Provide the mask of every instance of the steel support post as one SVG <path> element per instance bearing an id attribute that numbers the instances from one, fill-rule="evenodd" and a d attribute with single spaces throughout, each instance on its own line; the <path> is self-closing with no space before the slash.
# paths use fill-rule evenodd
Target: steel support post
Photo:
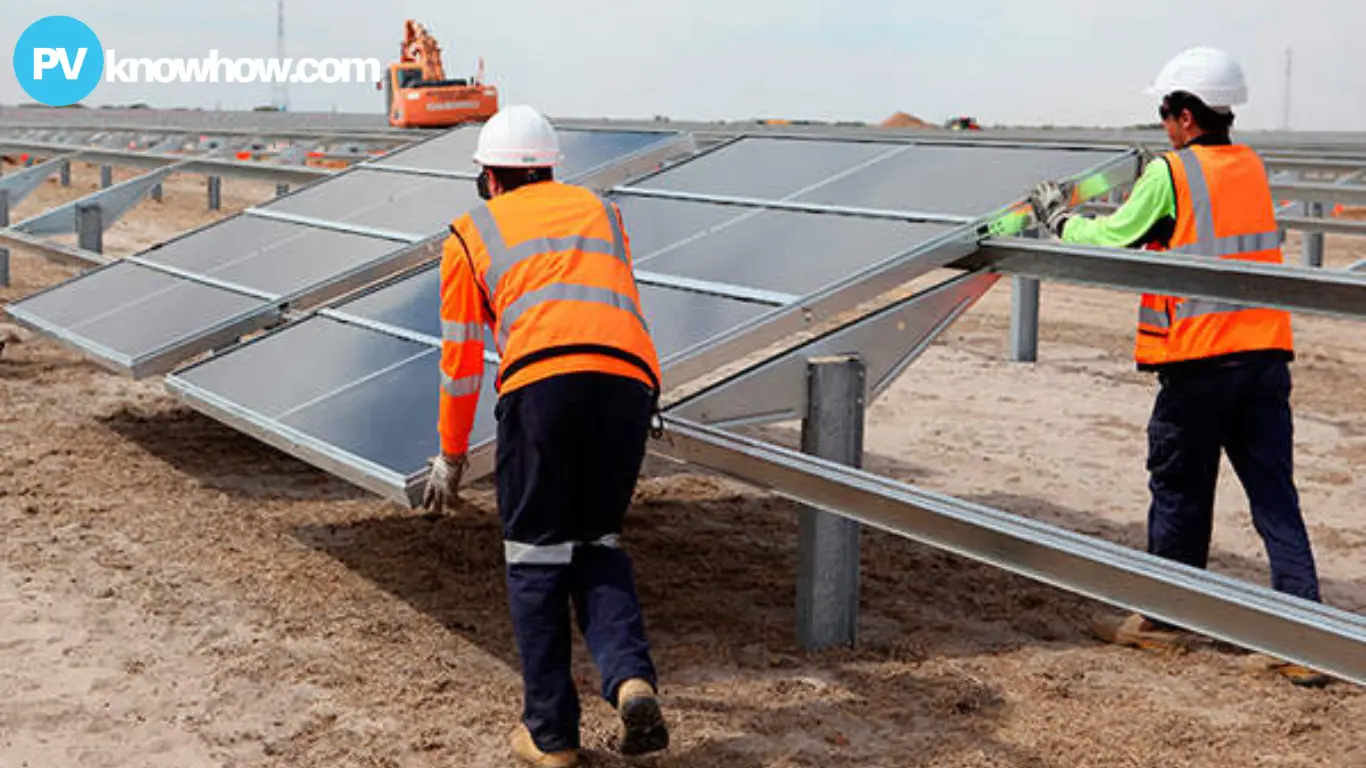
<path id="1" fill-rule="evenodd" d="M 1016 362 L 1035 362 L 1037 358 L 1039 318 L 1040 283 L 1038 279 L 1024 276 L 1013 276 L 1012 281 L 1012 309 L 1010 325 L 1010 360 Z"/>
<path id="2" fill-rule="evenodd" d="M 0 287 L 10 287 L 9 258 L 10 254 L 8 248 L 0 247 Z M 8 227 L 10 222 L 10 215 L 9 208 L 10 194 L 8 189 L 0 189 L 0 228 Z"/>
<path id="3" fill-rule="evenodd" d="M 276 197 L 281 197 L 288 194 L 290 190 L 290 187 L 288 183 L 277 183 L 276 188 Z"/>
<path id="4" fill-rule="evenodd" d="M 1323 266 L 1325 237 L 1323 232 L 1305 232 L 1303 236 L 1304 245 L 1303 252 L 1303 261 L 1305 266 L 1318 268 Z M 1322 218 L 1324 214 L 1324 204 L 1320 202 L 1312 202 L 1307 205 L 1309 218 Z"/>
<path id="5" fill-rule="evenodd" d="M 107 189 L 113 185 L 113 168 L 109 165 L 102 165 L 100 169 L 100 184 L 102 189 Z"/>
<path id="6" fill-rule="evenodd" d="M 76 205 L 75 212 L 78 244 L 81 249 L 97 253 L 102 253 L 103 226 L 103 214 L 101 206 L 97 203 L 85 203 Z"/>
<path id="7" fill-rule="evenodd" d="M 207 181 L 208 199 L 208 209 L 212 211 L 217 211 L 221 210 L 221 195 L 222 179 L 218 176 L 209 176 Z"/>
<path id="8" fill-rule="evenodd" d="M 806 651 L 841 645 L 853 645 L 856 640 L 859 602 L 860 524 L 846 518 L 807 507 L 799 512 L 799 542 L 796 609 L 798 642 Z M 862 360 L 854 354 L 809 359 L 807 367 L 807 411 L 802 427 L 801 446 L 804 453 L 858 468 L 862 463 L 866 371 Z"/>
<path id="9" fill-rule="evenodd" d="M 63 161 L 60 166 L 60 183 L 62 187 L 71 187 L 71 162 L 69 161 Z"/>

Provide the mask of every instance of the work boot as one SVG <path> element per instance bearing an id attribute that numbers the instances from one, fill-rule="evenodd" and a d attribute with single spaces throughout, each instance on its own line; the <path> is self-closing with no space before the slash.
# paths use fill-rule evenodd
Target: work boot
<path id="1" fill-rule="evenodd" d="M 570 750 L 547 753 L 542 751 L 536 744 L 530 732 L 523 722 L 518 724 L 511 736 L 510 745 L 513 755 L 523 762 L 533 766 L 548 768 L 574 768 L 579 765 L 579 755 L 577 750 Z"/>
<path id="2" fill-rule="evenodd" d="M 1094 634 L 1104 641 L 1124 646 L 1162 653 L 1181 652 L 1189 650 L 1192 644 L 1192 637 L 1184 631 L 1163 628 L 1139 614 L 1132 614 L 1125 617 L 1105 616 L 1094 619 L 1091 627 Z"/>
<path id="3" fill-rule="evenodd" d="M 1248 655 L 1244 662 L 1244 670 L 1250 673 L 1273 673 L 1281 675 L 1297 686 L 1319 688 L 1324 687 L 1331 681 L 1330 677 L 1304 666 L 1265 654 L 1255 652 Z"/>
<path id="4" fill-rule="evenodd" d="M 653 688 L 646 680 L 634 678 L 621 683 L 618 690 L 618 712 L 622 723 L 619 748 L 621 753 L 628 756 L 645 754 L 665 749 L 669 743 L 669 734 Z"/>

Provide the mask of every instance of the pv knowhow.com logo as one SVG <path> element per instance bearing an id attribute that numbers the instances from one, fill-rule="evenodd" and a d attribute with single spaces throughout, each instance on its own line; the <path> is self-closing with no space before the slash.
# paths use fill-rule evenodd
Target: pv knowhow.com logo
<path id="1" fill-rule="evenodd" d="M 207 56 L 198 59 L 120 57 L 114 49 L 105 50 L 91 28 L 77 19 L 66 16 L 49 16 L 35 22 L 21 35 L 14 51 L 13 64 L 17 80 L 30 97 L 49 106 L 68 106 L 87 98 L 101 81 L 116 83 L 292 83 L 304 84 L 373 83 L 381 80 L 382 64 L 376 59 L 346 58 L 302 59 L 242 58 L 221 57 L 218 50 L 210 50 Z"/>

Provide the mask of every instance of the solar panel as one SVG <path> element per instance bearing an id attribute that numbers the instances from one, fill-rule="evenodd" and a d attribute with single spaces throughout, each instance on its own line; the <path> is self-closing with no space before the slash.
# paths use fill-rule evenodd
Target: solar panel
<path id="1" fill-rule="evenodd" d="M 422 176 L 357 168 L 325 183 L 314 185 L 266 206 L 262 206 L 265 210 L 295 214 L 336 222 L 427 235 L 437 232 L 479 201 L 474 183 L 469 180 Z"/>
<path id="2" fill-rule="evenodd" d="M 1072 150 L 867 142 L 837 142 L 802 139 L 747 138 L 678 165 L 631 186 L 695 194 L 821 204 L 829 206 L 911 211 L 978 217 L 1018 200 L 1031 186 L 1044 179 L 1060 179 L 1079 174 L 1116 157 L 1113 150 Z"/>
<path id="3" fill-rule="evenodd" d="M 234 351 L 231 365 L 224 365 L 226 358 L 190 368 L 174 376 L 177 391 L 197 393 L 201 401 L 218 404 L 217 412 L 234 425 L 288 451 L 305 453 L 319 463 L 339 462 L 349 469 L 349 476 L 364 486 L 392 496 L 394 488 L 403 488 L 438 450 L 435 420 L 439 391 L 438 348 L 316 315 L 279 333 L 259 338 Z M 482 395 L 489 405 L 480 408 L 474 431 L 481 441 L 493 435 L 491 370 Z M 258 371 L 268 371 L 279 386 L 263 386 Z"/>
<path id="4" fill-rule="evenodd" d="M 732 217 L 708 229 L 638 257 L 637 266 L 645 270 L 799 295 L 812 292 L 842 277 L 950 231 L 950 226 L 934 224 L 913 224 L 900 221 L 708 205 Z M 649 221 L 668 218 L 673 207 L 701 205 L 660 200 L 633 201 L 655 210 Z"/>
<path id="5" fill-rule="evenodd" d="M 10 315 L 90 354 L 108 366 L 135 377 L 188 335 L 208 338 L 210 347 L 270 323 L 279 315 L 276 307 L 257 298 L 173 276 L 131 263 L 119 263 L 93 271 L 81 279 L 35 295 L 8 308 Z"/>
<path id="6" fill-rule="evenodd" d="M 563 160 L 557 171 L 557 178 L 568 178 L 591 170 L 605 163 L 645 149 L 650 146 L 675 138 L 675 133 L 632 131 L 557 129 Z M 472 127 L 453 131 L 440 137 L 382 158 L 377 164 L 391 166 L 431 169 L 469 174 L 472 179 L 479 169 L 472 159 L 476 147 L 478 131 Z"/>
<path id="7" fill-rule="evenodd" d="M 907 150 L 906 145 L 879 143 L 818 140 L 745 138 L 680 164 L 639 183 L 640 187 L 704 194 L 767 199 L 780 199 L 843 172 L 888 154 Z"/>
<path id="8" fill-rule="evenodd" d="M 194 236 L 176 239 L 142 254 L 145 260 L 225 281 L 278 297 L 288 296 L 324 281 L 331 277 L 360 267 L 392 252 L 397 245 L 393 241 L 332 231 L 277 221 L 244 216 L 227 219 L 221 225 L 202 230 Z"/>
<path id="9" fill-rule="evenodd" d="M 1114 152 L 1041 150 L 1018 148 L 926 146 L 909 146 L 906 151 L 888 156 L 877 162 L 823 183 L 808 192 L 794 197 L 794 201 L 846 206 L 979 216 L 1007 205 L 1026 195 L 1032 186 L 1045 179 L 1059 179 L 1082 173 L 1114 157 Z"/>

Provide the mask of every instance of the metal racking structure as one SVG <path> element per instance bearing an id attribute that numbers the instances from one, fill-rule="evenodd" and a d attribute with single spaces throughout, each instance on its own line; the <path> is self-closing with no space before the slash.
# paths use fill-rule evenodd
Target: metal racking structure
<path id="1" fill-rule="evenodd" d="M 973 139 L 859 129 L 737 130 L 709 125 L 559 121 L 566 137 L 567 178 L 600 191 L 621 206 L 630 230 L 644 306 L 665 365 L 667 435 L 652 451 L 744 479 L 836 517 L 871 526 L 1366 684 L 1366 619 L 749 438 L 726 428 L 803 417 L 836 434 L 856 430 L 862 407 L 884 390 L 931 341 L 1007 273 L 1023 297 L 1040 278 L 1251 303 L 1354 318 L 1366 317 L 1366 275 L 1346 271 L 1068 246 L 1036 237 L 1020 196 L 1041 178 L 1064 178 L 1096 206 L 1122 192 L 1137 176 L 1141 158 L 1131 143 L 1150 143 L 1153 135 L 1006 132 Z M 458 129 L 374 157 L 277 200 L 9 305 L 10 315 L 127 376 L 167 373 L 166 388 L 191 406 L 387 498 L 411 505 L 422 485 L 426 458 L 433 453 L 438 324 L 435 259 L 444 221 L 475 202 L 468 163 L 474 130 Z M 1310 203 L 1363 201 L 1366 145 L 1339 138 L 1276 136 L 1263 143 L 1277 196 Z M 810 379 L 814 365 L 833 356 L 856 361 L 859 408 L 822 418 Z M 804 517 L 800 581 L 858 568 L 846 539 L 815 531 L 830 517 Z M 844 628 L 812 634 L 845 642 L 856 588 L 846 579 L 833 591 L 804 592 L 801 616 L 839 615 Z M 492 390 L 483 392 L 471 477 L 490 470 Z M 904 299 L 867 306 L 911 280 L 945 268 L 961 273 Z M 1032 303 L 1016 302 L 1016 335 L 1026 347 Z M 1311 231 L 1359 232 L 1325 218 L 1301 224 Z"/>

